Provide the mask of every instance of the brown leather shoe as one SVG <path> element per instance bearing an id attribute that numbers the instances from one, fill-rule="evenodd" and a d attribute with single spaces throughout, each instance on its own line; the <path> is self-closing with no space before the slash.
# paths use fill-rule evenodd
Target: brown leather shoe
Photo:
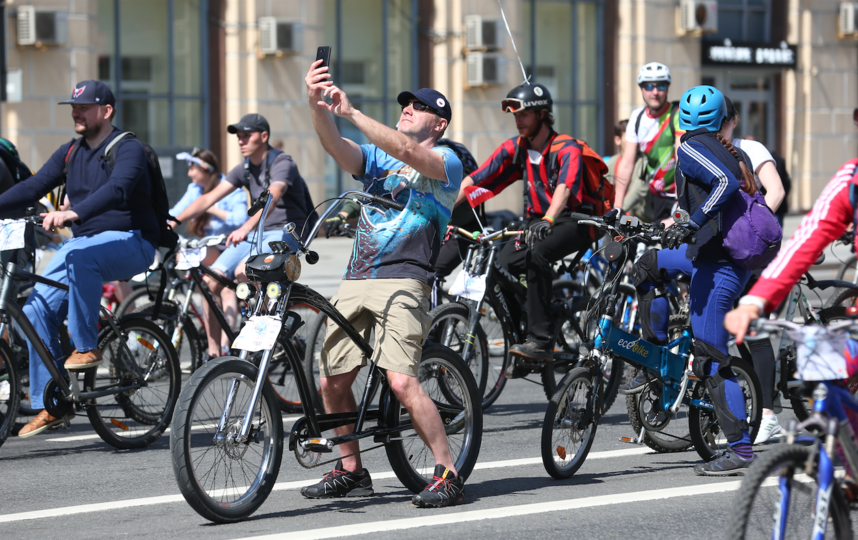
<path id="1" fill-rule="evenodd" d="M 103 363 L 103 356 L 101 351 L 95 349 L 81 353 L 76 350 L 69 356 L 64 365 L 66 369 L 72 371 L 79 370 L 83 370 L 99 366 Z"/>
<path id="2" fill-rule="evenodd" d="M 47 410 L 43 410 L 31 421 L 21 428 L 17 436 L 24 439 L 38 434 L 62 424 L 64 419 L 60 418 L 56 418 L 49 414 Z M 69 418 L 73 417 L 75 413 L 70 413 Z"/>

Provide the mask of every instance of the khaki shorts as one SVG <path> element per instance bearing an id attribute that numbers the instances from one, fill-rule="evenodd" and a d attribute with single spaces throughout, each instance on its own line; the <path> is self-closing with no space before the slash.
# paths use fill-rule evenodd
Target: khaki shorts
<path id="1" fill-rule="evenodd" d="M 371 332 L 375 328 L 374 360 L 380 368 L 409 375 L 416 376 L 423 345 L 431 325 L 429 314 L 429 285 L 414 279 L 368 279 L 343 281 L 331 302 L 365 339 L 369 340 Z M 367 357 L 340 327 L 329 319 L 319 367 L 320 375 L 324 377 L 342 374 L 367 365 Z"/>

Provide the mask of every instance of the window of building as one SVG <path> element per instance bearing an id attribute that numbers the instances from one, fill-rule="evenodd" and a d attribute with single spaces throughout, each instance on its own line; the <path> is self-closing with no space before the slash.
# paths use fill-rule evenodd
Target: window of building
<path id="1" fill-rule="evenodd" d="M 768 42 L 770 38 L 770 16 L 771 0 L 718 0 L 718 33 L 709 35 L 706 39 L 722 40 L 727 38 L 738 41 L 745 41 Z"/>
<path id="2" fill-rule="evenodd" d="M 204 15 L 208 9 L 208 0 L 98 0 L 99 57 L 98 64 L 98 78 L 110 86 L 117 98 L 117 116 L 114 122 L 117 127 L 134 132 L 138 138 L 156 147 L 180 147 L 208 146 L 207 116 L 203 112 L 207 98 L 203 83 L 207 61 L 202 43 L 206 40 Z"/>
<path id="3" fill-rule="evenodd" d="M 533 81 L 545 85 L 551 94 L 554 102 L 555 130 L 585 140 L 597 150 L 602 144 L 602 112 L 604 104 L 601 92 L 602 80 L 601 60 L 603 47 L 602 36 L 598 29 L 602 26 L 603 8 L 602 3 L 591 0 L 525 0 L 523 4 L 523 31 L 522 58 Z"/>
<path id="4" fill-rule="evenodd" d="M 400 107 L 396 101 L 397 94 L 403 90 L 417 88 L 416 40 L 418 35 L 416 24 L 417 0 L 325 0 L 325 43 L 332 45 L 331 72 L 334 82 L 346 91 L 354 105 L 366 115 L 391 127 L 395 127 L 400 115 Z M 326 193 L 331 197 L 345 190 L 342 174 L 331 158 L 326 168 Z M 350 122 L 337 118 L 337 124 L 343 136 L 362 144 L 367 140 Z"/>

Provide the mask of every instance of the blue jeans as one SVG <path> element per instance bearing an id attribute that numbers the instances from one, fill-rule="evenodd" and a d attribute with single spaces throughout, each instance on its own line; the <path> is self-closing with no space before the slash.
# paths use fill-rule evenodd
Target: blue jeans
<path id="1" fill-rule="evenodd" d="M 43 277 L 69 286 L 69 292 L 42 284 L 36 285 L 23 309 L 41 339 L 55 358 L 62 358 L 57 327 L 68 317 L 68 329 L 78 351 L 85 352 L 97 348 L 98 322 L 103 282 L 127 279 L 146 270 L 154 259 L 155 247 L 141 236 L 139 231 L 107 231 L 96 235 L 71 238 L 55 254 L 43 273 Z M 51 381 L 50 373 L 29 342 L 31 404 L 35 408 L 43 408 L 44 387 Z"/>
<path id="2" fill-rule="evenodd" d="M 730 336 L 723 324 L 726 314 L 731 310 L 751 275 L 751 271 L 745 270 L 731 263 L 720 263 L 701 261 L 693 262 L 686 257 L 687 244 L 672 250 L 663 249 L 657 252 L 658 267 L 667 281 L 674 279 L 680 271 L 691 276 L 690 295 L 691 327 L 695 339 L 703 341 L 713 346 L 729 357 L 728 343 Z M 725 393 L 729 409 L 739 420 L 747 417 L 744 396 L 736 378 L 725 379 Z M 668 300 L 664 297 L 653 299 L 652 312 L 668 312 Z M 653 325 L 658 321 L 663 327 L 654 329 L 658 335 L 667 335 L 669 321 L 667 317 L 652 317 Z M 750 434 L 745 430 L 741 439 L 730 444 L 750 443 Z M 717 372 L 719 363 L 712 361 L 709 367 L 709 375 L 713 376 Z M 656 285 L 646 281 L 639 288 L 644 289 L 648 286 L 655 289 Z"/>
<path id="3" fill-rule="evenodd" d="M 212 269 L 220 271 L 225 277 L 231 280 L 235 280 L 235 269 L 249 258 L 251 251 L 255 253 L 256 247 L 255 237 L 256 233 L 254 232 L 243 241 L 238 244 L 232 245 L 224 250 L 211 267 Z M 279 230 L 264 231 L 263 236 L 263 252 L 270 252 L 269 242 L 273 241 L 284 240 L 294 252 L 297 248 L 297 244 L 291 236 L 278 229 Z"/>

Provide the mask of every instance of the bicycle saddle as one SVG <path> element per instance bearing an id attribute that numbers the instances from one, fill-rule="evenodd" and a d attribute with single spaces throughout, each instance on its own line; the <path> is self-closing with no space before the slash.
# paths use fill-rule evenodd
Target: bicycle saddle
<path id="1" fill-rule="evenodd" d="M 688 285 L 690 285 L 691 278 L 688 274 L 681 272 L 679 272 L 675 278 L 675 281 Z"/>

